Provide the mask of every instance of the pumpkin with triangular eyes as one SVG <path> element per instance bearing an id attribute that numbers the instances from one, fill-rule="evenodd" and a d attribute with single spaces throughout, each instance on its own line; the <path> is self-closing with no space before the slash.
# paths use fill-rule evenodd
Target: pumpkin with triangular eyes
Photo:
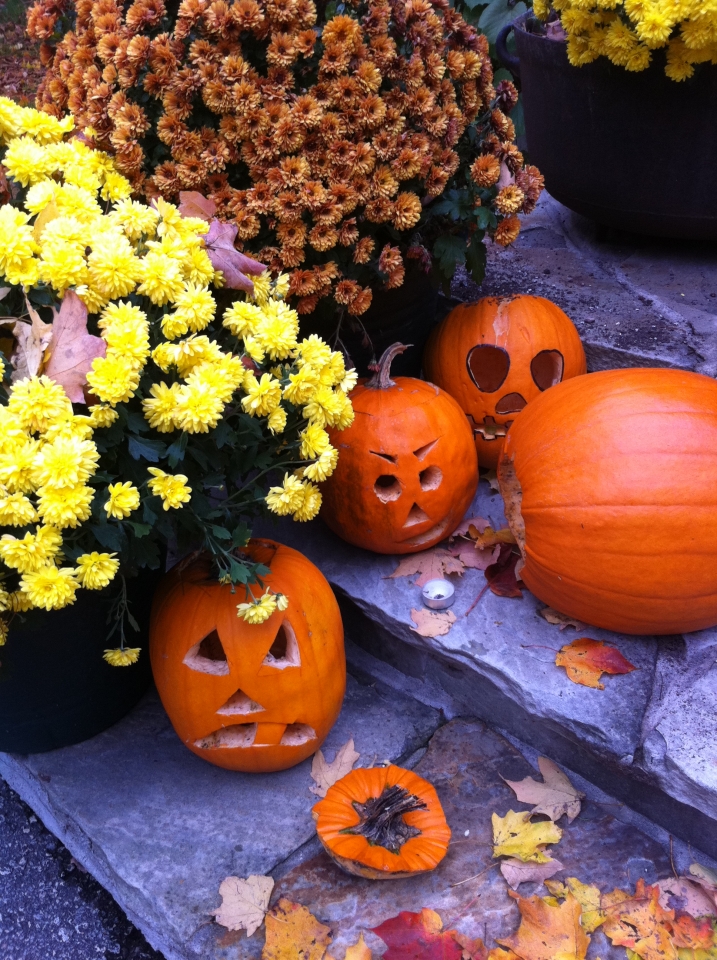
<path id="1" fill-rule="evenodd" d="M 496 467 L 507 431 L 518 413 L 532 400 L 557 383 L 586 373 L 586 358 L 578 332 L 569 317 L 557 306 L 545 298 L 525 295 L 499 298 L 490 297 L 456 307 L 433 332 L 424 352 L 423 365 L 426 376 L 456 399 L 467 416 L 473 430 L 481 466 Z"/>
<path id="2" fill-rule="evenodd" d="M 475 494 L 478 481 L 477 455 L 468 421 L 454 399 L 434 385 L 418 379 L 402 377 L 390 378 L 391 359 L 407 348 L 395 343 L 384 352 L 373 379 L 356 387 L 350 396 L 356 417 L 351 427 L 340 432 L 329 431 L 339 454 L 337 469 L 322 487 L 323 501 L 321 516 L 333 531 L 352 544 L 380 553 L 401 554 L 417 552 L 429 548 L 453 532 L 462 519 Z"/>
<path id="3" fill-rule="evenodd" d="M 269 540 L 252 540 L 244 551 L 250 561 L 270 567 L 270 574 L 261 577 L 264 587 L 289 599 L 286 610 L 276 609 L 265 622 L 251 625 L 237 615 L 237 604 L 245 600 L 244 588 L 219 583 L 212 575 L 212 562 L 204 556 L 182 569 L 181 563 L 169 573 L 155 596 L 150 631 L 150 653 L 155 681 L 164 707 L 178 736 L 191 751 L 219 767 L 246 772 L 269 772 L 288 768 L 317 752 L 338 717 L 345 692 L 346 674 L 342 619 L 334 594 L 318 568 L 299 552 Z"/>

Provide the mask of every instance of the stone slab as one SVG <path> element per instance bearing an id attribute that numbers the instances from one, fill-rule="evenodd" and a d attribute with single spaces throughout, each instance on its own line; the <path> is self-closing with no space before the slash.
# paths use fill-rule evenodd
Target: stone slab
<path id="1" fill-rule="evenodd" d="M 472 612 L 466 614 L 485 582 L 483 572 L 470 570 L 456 580 L 455 623 L 445 637 L 423 638 L 414 632 L 409 610 L 421 605 L 419 589 L 407 578 L 387 579 L 401 558 L 375 555 L 344 543 L 318 521 L 307 534 L 290 521 L 280 521 L 261 530 L 300 549 L 321 568 L 339 596 L 348 638 L 371 657 L 373 675 L 388 680 L 383 663 L 393 666 L 390 682 L 405 692 L 443 710 L 446 716 L 474 715 L 554 757 L 712 856 L 717 855 L 717 766 L 714 762 L 717 667 L 709 653 L 717 642 L 717 630 L 704 631 L 686 639 L 627 636 L 590 628 L 584 634 L 616 645 L 638 669 L 627 676 L 603 677 L 604 691 L 574 685 L 554 662 L 557 650 L 577 636 L 571 628 L 561 632 L 536 613 L 543 605 L 526 590 L 522 599 L 505 599 L 487 592 Z M 469 514 L 487 517 L 494 527 L 505 526 L 501 499 L 483 480 Z M 690 691 L 699 683 L 699 710 L 689 706 Z"/>
<path id="2" fill-rule="evenodd" d="M 307 858 L 278 880 L 272 902 L 282 897 L 307 905 L 317 917 L 331 926 L 335 938 L 330 952 L 339 960 L 361 932 L 376 956 L 386 949 L 382 941 L 369 930 L 402 910 L 417 911 L 426 906 L 439 912 L 446 928 L 452 927 L 469 936 L 482 938 L 489 947 L 495 946 L 495 940 L 512 934 L 519 924 L 519 912 L 492 857 L 491 814 L 529 808 L 518 802 L 501 777 L 517 780 L 536 772 L 518 749 L 476 720 L 459 719 L 442 726 L 434 735 L 426 753 L 414 770 L 435 785 L 453 835 L 446 857 L 435 871 L 405 880 L 377 882 L 349 876 L 339 869 L 323 850 Z M 671 875 L 669 851 L 638 830 L 615 819 L 609 806 L 587 800 L 578 818 L 570 826 L 562 819 L 563 838 L 549 851 L 565 865 L 556 880 L 572 876 L 606 891 L 631 885 L 641 876 L 650 881 Z M 236 958 L 259 957 L 263 937 L 261 932 L 248 941 L 243 934 L 226 934 L 218 939 L 237 948 Z M 624 949 L 613 948 L 601 933 L 594 934 L 587 958 L 624 960 Z M 521 884 L 520 896 L 547 893 L 540 884 Z"/>
<path id="3" fill-rule="evenodd" d="M 717 250 L 713 244 L 636 237 L 608 230 L 572 212 L 544 193 L 534 213 L 523 220 L 521 235 L 512 247 L 505 249 L 489 244 L 486 280 L 479 288 L 463 272 L 458 275 L 451 291 L 456 300 L 472 300 L 480 296 L 531 293 L 551 299 L 564 309 L 577 326 L 585 345 L 589 370 L 628 366 L 674 366 L 717 375 Z"/>
<path id="4" fill-rule="evenodd" d="M 113 895 L 133 922 L 168 960 L 208 960 L 208 912 L 219 904 L 218 886 L 226 875 L 268 874 L 315 835 L 311 818 L 310 761 L 282 773 L 254 776 L 222 770 L 201 760 L 185 749 L 174 733 L 154 691 L 131 714 L 113 728 L 83 744 L 29 757 L 0 754 L 0 774 L 73 854 Z M 436 710 L 387 689 L 359 684 L 350 677 L 343 711 L 325 746 L 329 754 L 352 736 L 366 766 L 383 759 L 401 761 L 425 745 L 441 720 Z"/>

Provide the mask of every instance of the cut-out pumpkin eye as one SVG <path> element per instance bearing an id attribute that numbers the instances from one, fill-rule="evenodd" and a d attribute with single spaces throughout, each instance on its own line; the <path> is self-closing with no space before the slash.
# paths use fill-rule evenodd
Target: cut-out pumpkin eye
<path id="1" fill-rule="evenodd" d="M 505 349 L 491 345 L 477 345 L 470 350 L 467 357 L 467 365 L 470 376 L 480 391 L 490 393 L 497 391 L 504 382 L 508 374 L 510 366 L 510 357 Z"/>
<path id="2" fill-rule="evenodd" d="M 526 406 L 527 402 L 521 394 L 517 393 L 510 393 L 501 398 L 497 403 L 495 408 L 497 414 L 502 415 L 519 412 Z"/>
<path id="3" fill-rule="evenodd" d="M 373 455 L 380 457 L 393 464 L 397 463 L 397 457 L 393 455 L 385 453 L 375 451 L 371 450 L 372 451 L 368 451 Z"/>
<path id="4" fill-rule="evenodd" d="M 443 479 L 443 475 L 441 469 L 437 466 L 433 465 L 426 468 L 419 473 L 419 480 L 421 488 L 426 491 L 438 489 Z"/>
<path id="5" fill-rule="evenodd" d="M 228 675 L 230 671 L 225 652 L 216 628 L 198 643 L 191 647 L 184 658 L 183 663 L 193 670 L 214 675 Z"/>
<path id="6" fill-rule="evenodd" d="M 558 350 L 543 350 L 536 355 L 531 362 L 531 373 L 534 381 L 540 390 L 543 391 L 562 381 L 564 370 L 564 357 Z"/>
<path id="7" fill-rule="evenodd" d="M 376 495 L 381 501 L 386 502 L 397 500 L 401 494 L 401 486 L 398 478 L 394 475 L 385 474 L 378 477 L 374 484 L 374 490 Z"/>
<path id="8" fill-rule="evenodd" d="M 413 451 L 414 455 L 420 461 L 424 460 L 427 455 L 432 451 L 438 442 L 438 438 Z"/>
<path id="9" fill-rule="evenodd" d="M 273 642 L 261 666 L 267 666 L 279 669 L 283 669 L 290 666 L 301 666 L 301 661 L 299 647 L 295 632 L 289 621 L 285 620 L 281 625 Z"/>

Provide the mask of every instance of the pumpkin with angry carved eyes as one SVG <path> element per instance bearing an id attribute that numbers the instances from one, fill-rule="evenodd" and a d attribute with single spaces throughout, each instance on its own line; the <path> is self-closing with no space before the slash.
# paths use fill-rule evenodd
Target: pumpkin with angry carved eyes
<path id="1" fill-rule="evenodd" d="M 270 772 L 291 767 L 317 751 L 338 717 L 345 692 L 346 675 L 342 620 L 334 594 L 320 571 L 298 551 L 268 540 L 253 540 L 244 551 L 251 561 L 269 566 L 271 573 L 261 579 L 264 586 L 289 598 L 286 610 L 276 609 L 264 623 L 250 624 L 237 616 L 237 604 L 245 599 L 244 588 L 219 583 L 212 575 L 211 561 L 203 556 L 182 570 L 181 564 L 167 575 L 155 598 L 150 631 L 150 653 L 155 681 L 164 706 L 178 736 L 191 751 L 219 767 L 246 772 Z"/>
<path id="2" fill-rule="evenodd" d="M 332 441 L 339 451 L 338 466 L 323 488 L 322 518 L 333 531 L 352 544 L 380 553 L 405 554 L 427 549 L 451 533 L 459 524 L 474 495 L 478 480 L 476 451 L 466 418 L 454 399 L 434 385 L 418 379 L 400 377 L 390 380 L 390 365 L 393 358 L 407 348 L 396 343 L 384 352 L 373 379 L 355 388 L 351 395 L 356 420 L 347 430 L 332 433 Z"/>
<path id="3" fill-rule="evenodd" d="M 530 402 L 551 386 L 570 378 L 586 373 L 586 360 L 580 337 L 573 323 L 561 309 L 545 298 L 524 295 L 501 298 L 486 297 L 475 303 L 458 305 L 432 334 L 424 354 L 424 370 L 427 377 L 455 398 L 466 414 L 473 430 L 481 466 L 496 467 L 507 431 L 518 413 Z"/>

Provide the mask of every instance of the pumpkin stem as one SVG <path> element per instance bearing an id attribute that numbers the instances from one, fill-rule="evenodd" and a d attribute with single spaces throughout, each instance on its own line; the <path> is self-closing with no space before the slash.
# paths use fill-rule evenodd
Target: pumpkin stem
<path id="1" fill-rule="evenodd" d="M 405 822 L 404 814 L 414 811 L 427 809 L 427 805 L 402 787 L 396 785 L 386 787 L 379 798 L 369 798 L 364 804 L 354 801 L 353 806 L 361 817 L 361 822 L 348 832 L 364 836 L 371 845 L 380 846 L 395 854 L 399 852 L 401 847 L 408 839 L 420 835 L 421 831 Z"/>
<path id="2" fill-rule="evenodd" d="M 371 367 L 375 372 L 373 377 L 366 383 L 366 387 L 377 389 L 386 389 L 390 387 L 395 386 L 395 382 L 390 378 L 390 368 L 395 357 L 401 354 L 413 345 L 405 345 L 397 342 L 386 349 L 382 355 L 377 365 Z"/>

